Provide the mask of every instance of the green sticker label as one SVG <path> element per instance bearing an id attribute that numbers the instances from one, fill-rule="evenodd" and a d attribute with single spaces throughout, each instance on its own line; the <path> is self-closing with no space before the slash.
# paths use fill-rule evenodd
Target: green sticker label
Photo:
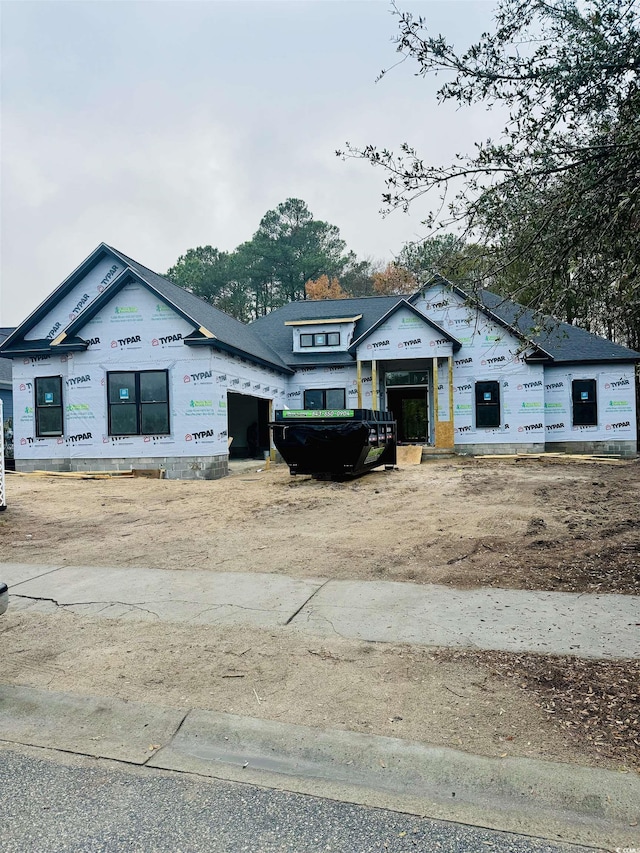
<path id="1" fill-rule="evenodd" d="M 306 418 L 350 418 L 354 417 L 354 410 L 285 410 L 282 414 L 283 418 L 299 419 Z"/>

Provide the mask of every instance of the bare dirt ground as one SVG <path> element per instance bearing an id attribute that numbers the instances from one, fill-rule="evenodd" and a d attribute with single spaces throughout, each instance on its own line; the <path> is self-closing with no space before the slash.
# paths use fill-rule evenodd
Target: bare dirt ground
<path id="1" fill-rule="evenodd" d="M 0 560 L 10 562 L 236 571 L 276 572 L 293 576 L 447 584 L 463 588 L 487 586 L 586 592 L 640 594 L 640 464 L 530 459 L 512 460 L 441 460 L 392 472 L 375 472 L 353 482 L 331 483 L 291 477 L 284 465 L 260 472 L 246 464 L 222 481 L 174 481 L 135 479 L 85 480 L 7 476 L 7 511 L 0 515 Z M 4 681 L 186 707 L 208 708 L 293 722 L 402 737 L 494 756 L 519 755 L 622 768 L 640 768 L 640 661 L 607 662 L 486 652 L 416 648 L 332 639 L 314 642 L 290 628 L 269 631 L 94 620 L 64 612 L 47 616 L 9 611 L 0 622 Z"/>

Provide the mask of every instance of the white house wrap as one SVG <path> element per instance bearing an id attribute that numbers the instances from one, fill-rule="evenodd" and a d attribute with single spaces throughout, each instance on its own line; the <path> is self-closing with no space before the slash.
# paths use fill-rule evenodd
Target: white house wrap
<path id="1" fill-rule="evenodd" d="M 349 408 L 390 409 L 396 418 L 400 440 L 465 452 L 527 452 L 555 449 L 633 454 L 637 449 L 635 370 L 640 354 L 563 323 L 540 326 L 539 319 L 513 303 L 485 291 L 477 303 L 452 284 L 437 278 L 411 297 L 380 297 L 291 303 L 247 326 L 233 319 L 103 243 L 5 340 L 0 353 L 12 360 L 16 470 L 79 470 L 161 466 L 170 477 L 217 477 L 226 474 L 229 453 L 260 455 L 271 450 L 268 425 L 275 409 Z"/>

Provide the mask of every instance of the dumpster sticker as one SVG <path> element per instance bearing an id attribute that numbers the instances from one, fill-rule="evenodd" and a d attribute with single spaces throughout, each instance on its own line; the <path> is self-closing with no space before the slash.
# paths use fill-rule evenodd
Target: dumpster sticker
<path id="1" fill-rule="evenodd" d="M 311 419 L 318 418 L 354 418 L 354 409 L 344 410 L 284 410 L 282 414 L 284 419 L 307 418 Z"/>

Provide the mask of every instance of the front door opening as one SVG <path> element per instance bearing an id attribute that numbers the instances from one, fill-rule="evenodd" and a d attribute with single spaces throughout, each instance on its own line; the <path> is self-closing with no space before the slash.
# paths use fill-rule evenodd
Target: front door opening
<path id="1" fill-rule="evenodd" d="M 429 427 L 428 422 L 428 388 L 401 388 L 391 389 L 387 388 L 387 409 L 392 412 L 397 424 L 398 443 L 428 444 Z"/>

